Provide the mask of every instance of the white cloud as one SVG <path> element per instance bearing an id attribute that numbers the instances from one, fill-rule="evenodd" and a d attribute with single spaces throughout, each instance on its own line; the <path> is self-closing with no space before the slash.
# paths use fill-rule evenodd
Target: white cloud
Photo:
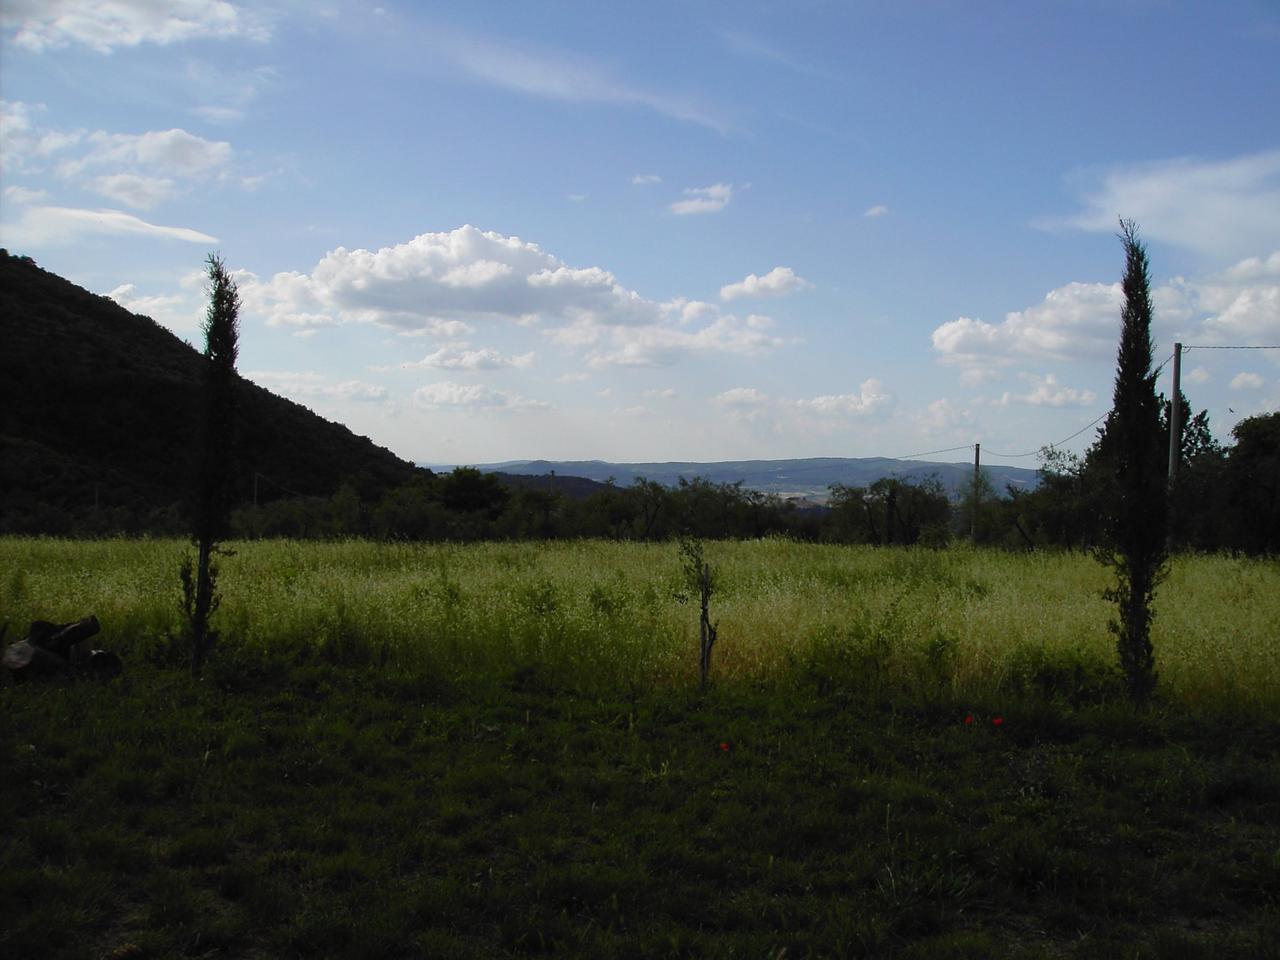
<path id="1" fill-rule="evenodd" d="M 0 14 L 0 22 L 6 30 L 16 30 L 12 42 L 35 53 L 79 43 L 107 55 L 117 48 L 152 43 L 163 45 L 190 39 L 242 37 L 259 41 L 267 40 L 269 32 L 262 22 L 231 3 L 220 0 L 167 0 L 163 2 L 105 2 L 101 0 L 7 0 Z"/>
<path id="2" fill-rule="evenodd" d="M 925 410 L 914 413 L 913 418 L 926 432 L 926 436 L 941 433 L 952 433 L 961 428 L 971 428 L 974 423 L 974 415 L 970 409 L 960 407 L 948 398 L 941 398 L 928 404 Z"/>
<path id="3" fill-rule="evenodd" d="M 59 173 L 64 176 L 76 175 L 89 166 L 113 166 L 147 170 L 192 179 L 203 178 L 225 167 L 233 157 L 230 143 L 223 141 L 210 141 L 178 128 L 161 131 L 151 131 L 140 134 L 121 134 L 97 131 L 87 136 L 88 152 L 78 159 L 68 161 L 59 166 Z"/>
<path id="4" fill-rule="evenodd" d="M 5 241 L 9 246 L 18 248 L 69 243 L 87 236 L 142 236 L 160 239 L 206 244 L 217 244 L 217 238 L 190 228 L 157 225 L 121 211 L 106 209 L 97 210 L 44 206 L 24 208 L 18 221 L 4 226 Z"/>
<path id="5" fill-rule="evenodd" d="M 1004 406 L 1014 403 L 1035 406 L 1064 407 L 1090 406 L 1096 403 L 1097 395 L 1091 390 L 1081 390 L 1062 386 L 1054 374 L 1048 374 L 1043 377 L 1028 373 L 1020 373 L 1018 377 L 1030 385 L 1031 389 L 1024 394 L 1003 393 L 1000 402 Z"/>
<path id="6" fill-rule="evenodd" d="M 1012 356 L 1059 360 L 1085 358 L 1100 359 L 1113 353 L 1118 335 L 1123 295 L 1120 284 L 1090 284 L 1073 282 L 1048 293 L 1042 303 L 1021 311 L 1010 312 L 999 326 L 964 316 L 941 325 L 932 332 L 932 344 L 944 362 L 964 364 L 973 367 L 992 362 L 1008 362 Z"/>
<path id="7" fill-rule="evenodd" d="M 1198 366 L 1190 371 L 1185 378 L 1189 383 L 1196 385 L 1202 385 L 1209 382 L 1211 377 L 1208 371 L 1202 366 Z"/>
<path id="8" fill-rule="evenodd" d="M 173 197 L 175 193 L 175 185 L 173 180 L 165 178 L 156 178 L 124 173 L 98 177 L 88 183 L 89 188 L 106 197 L 139 209 L 149 209 Z"/>
<path id="9" fill-rule="evenodd" d="M 45 174 L 52 164 L 55 175 L 113 200 L 140 209 L 150 209 L 180 194 L 187 185 L 224 177 L 234 155 L 229 142 L 208 140 L 178 128 L 134 134 L 58 130 L 38 126 L 34 121 L 35 108 L 20 102 L 5 102 L 0 109 L 4 135 L 3 162 L 7 173 Z"/>
<path id="10" fill-rule="evenodd" d="M 679 299 L 658 303 L 622 286 L 610 272 L 598 267 L 572 268 L 532 243 L 466 226 L 447 233 L 423 234 L 407 242 L 373 252 L 338 248 L 326 255 L 310 273 L 280 273 L 267 282 L 246 274 L 240 286 L 246 309 L 265 317 L 268 323 L 308 327 L 349 322 L 372 322 L 406 331 L 433 330 L 444 336 L 446 326 L 503 322 L 543 326 L 543 333 L 559 346 L 585 352 L 592 366 L 662 366 L 690 353 L 758 353 L 781 345 L 784 341 L 765 332 L 759 319 L 744 321 L 708 303 Z"/>
<path id="11" fill-rule="evenodd" d="M 583 382 L 591 379 L 591 374 L 580 372 L 574 373 L 566 373 L 561 375 L 556 378 L 556 382 L 563 383 L 572 383 Z"/>
<path id="12" fill-rule="evenodd" d="M 524 42 L 518 45 L 435 26 L 422 40 L 442 58 L 458 67 L 474 79 L 525 95 L 568 102 L 600 103 L 649 109 L 663 116 L 705 127 L 722 134 L 727 132 L 729 126 L 706 109 L 688 98 L 647 89 L 616 79 L 597 63 L 562 51 L 537 51 Z"/>
<path id="13" fill-rule="evenodd" d="M 665 388 L 661 389 L 651 389 L 643 391 L 642 394 L 645 398 L 668 400 L 674 399 L 678 396 L 678 392 L 673 388 Z"/>
<path id="14" fill-rule="evenodd" d="M 713 402 L 722 407 L 734 407 L 738 408 L 759 406 L 768 403 L 769 399 L 768 395 L 755 388 L 738 387 L 725 391 L 715 397 Z"/>
<path id="15" fill-rule="evenodd" d="M 641 185 L 658 184 L 663 182 L 663 178 L 655 174 L 638 174 L 633 175 L 630 182 L 634 185 Z"/>
<path id="16" fill-rule="evenodd" d="M 811 287 L 810 283 L 797 275 L 788 267 L 778 266 L 762 277 L 752 273 L 742 280 L 722 287 L 720 293 L 721 299 L 730 300 L 743 296 L 758 297 L 778 297 Z"/>
<path id="17" fill-rule="evenodd" d="M 1236 390 L 1252 390 L 1261 389 L 1265 383 L 1264 379 L 1260 375 L 1253 373 L 1242 372 L 1234 376 L 1230 382 L 1231 389 Z"/>
<path id="18" fill-rule="evenodd" d="M 812 412 L 825 416 L 837 417 L 864 416 L 889 404 L 892 398 L 886 391 L 881 381 L 873 377 L 861 382 L 858 393 L 834 395 L 826 395 L 794 401 L 794 405 L 801 410 Z"/>
<path id="19" fill-rule="evenodd" d="M 669 205 L 670 211 L 677 215 L 685 215 L 718 212 L 724 209 L 732 198 L 733 188 L 731 184 L 718 183 L 704 188 L 685 188 L 683 194 L 690 199 L 675 202 Z"/>
<path id="20" fill-rule="evenodd" d="M 5 188 L 3 196 L 8 202 L 18 205 L 24 205 L 39 202 L 47 197 L 47 192 L 42 189 L 30 189 L 15 185 L 10 185 Z"/>
<path id="21" fill-rule="evenodd" d="M 120 284 L 106 295 L 126 310 L 149 317 L 172 331 L 182 334 L 191 333 L 200 329 L 204 311 L 204 306 L 194 304 L 190 298 L 183 294 L 146 296 L 138 294 L 134 283 Z"/>
<path id="22" fill-rule="evenodd" d="M 1102 174 L 1101 179 L 1084 197 L 1085 209 L 1069 217 L 1043 220 L 1040 224 L 1049 228 L 1066 226 L 1091 231 L 1115 233 L 1120 215 L 1135 220 L 1143 237 L 1191 249 L 1215 259 L 1224 255 L 1240 257 L 1274 245 L 1280 214 L 1280 149 L 1216 161 L 1205 161 L 1184 158 L 1115 168 Z"/>
<path id="23" fill-rule="evenodd" d="M 1000 325 L 962 316 L 933 330 L 932 343 L 942 362 L 965 365 L 964 382 L 972 386 L 992 376 L 991 367 L 1011 364 L 1015 358 L 1033 358 L 1042 360 L 1107 359 L 1115 355 L 1123 297 L 1121 284 L 1073 283 L 1052 290 L 1039 305 L 1009 313 Z M 1189 280 L 1179 276 L 1152 289 L 1154 323 L 1167 341 L 1178 340 L 1209 345 L 1262 346 L 1280 344 L 1280 251 L 1266 258 L 1252 257 L 1216 274 Z"/>
<path id="24" fill-rule="evenodd" d="M 419 388 L 413 395 L 414 402 L 422 408 L 436 410 L 458 410 L 463 409 L 521 411 L 549 408 L 546 402 L 527 399 L 481 385 L 466 385 L 448 381 L 443 381 Z"/>
<path id="25" fill-rule="evenodd" d="M 783 345 L 784 340 L 763 333 L 751 327 L 733 315 L 722 315 L 701 329 L 692 332 L 667 325 L 655 325 L 640 327 L 616 327 L 596 331 L 604 342 L 588 354 L 587 359 L 592 366 L 655 367 L 670 366 L 686 355 L 722 353 L 745 355 L 759 354 Z"/>
<path id="26" fill-rule="evenodd" d="M 532 364 L 535 356 L 532 352 L 515 356 L 504 356 L 489 348 L 474 350 L 466 349 L 466 344 L 445 345 L 419 361 L 402 364 L 402 368 L 415 369 L 426 368 L 472 370 L 470 371 L 509 368 L 529 368 Z"/>
<path id="27" fill-rule="evenodd" d="M 1242 261 L 1220 273 L 1196 282 L 1179 281 L 1179 289 L 1191 316 L 1206 314 L 1196 332 L 1197 338 L 1216 344 L 1259 346 L 1280 344 L 1280 250 L 1266 258 L 1253 257 Z"/>
<path id="28" fill-rule="evenodd" d="M 877 204 L 868 208 L 864 213 L 864 217 L 871 218 L 877 218 L 887 215 L 890 211 L 888 206 L 881 204 Z"/>
<path id="29" fill-rule="evenodd" d="M 320 400 L 383 402 L 388 399 L 388 393 L 383 387 L 354 380 L 331 383 L 322 374 L 310 372 L 264 371 L 250 371 L 244 374 L 246 378 L 269 390 L 297 400 Z"/>

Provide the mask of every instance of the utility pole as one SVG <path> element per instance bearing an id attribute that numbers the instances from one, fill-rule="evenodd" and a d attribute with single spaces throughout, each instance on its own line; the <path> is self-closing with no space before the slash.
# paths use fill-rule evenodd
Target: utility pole
<path id="1" fill-rule="evenodd" d="M 980 443 L 975 443 L 973 484 L 971 514 L 971 542 L 976 543 L 976 533 L 978 506 L 980 473 Z"/>
<path id="2" fill-rule="evenodd" d="M 1175 484 L 1177 469 L 1180 459 L 1181 410 L 1180 397 L 1180 378 L 1181 356 L 1183 345 L 1177 341 L 1174 345 L 1172 377 L 1172 396 L 1170 408 L 1169 423 L 1168 485 L 1171 490 Z"/>

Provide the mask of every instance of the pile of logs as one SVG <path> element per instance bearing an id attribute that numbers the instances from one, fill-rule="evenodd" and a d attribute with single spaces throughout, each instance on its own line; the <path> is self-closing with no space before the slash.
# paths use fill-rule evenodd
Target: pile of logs
<path id="1" fill-rule="evenodd" d="M 95 679 L 112 679 L 122 672 L 122 663 L 117 655 L 109 651 L 88 649 L 87 641 L 100 631 L 100 623 L 94 615 L 75 622 L 60 624 L 39 620 L 32 623 L 26 638 L 5 648 L 2 663 L 14 679 L 20 681 L 31 678 L 84 676 Z M 0 630 L 0 642 L 8 628 L 7 623 Z"/>

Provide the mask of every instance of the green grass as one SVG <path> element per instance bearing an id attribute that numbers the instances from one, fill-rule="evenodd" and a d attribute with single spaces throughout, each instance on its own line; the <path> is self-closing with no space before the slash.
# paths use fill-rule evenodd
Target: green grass
<path id="1" fill-rule="evenodd" d="M 534 665 L 575 689 L 605 693 L 685 683 L 696 674 L 697 610 L 678 601 L 679 565 L 674 546 L 596 542 L 535 544 L 405 545 L 273 541 L 233 544 L 234 555 L 221 558 L 223 605 L 214 625 L 239 648 L 261 651 L 313 648 L 331 662 L 356 665 L 384 658 L 410 672 L 423 671 L 456 679 L 491 676 L 515 665 Z M 999 697 L 1030 690 L 1096 700 L 1114 697 L 1114 639 L 1106 627 L 1114 608 L 1102 599 L 1109 572 L 1082 555 L 824 546 L 769 540 L 707 544 L 707 556 L 720 574 L 711 612 L 721 623 L 712 672 L 720 679 L 770 680 L 815 662 L 856 661 L 889 683 L 964 697 Z M 1271 716 L 1280 709 L 1280 562 L 1222 557 L 1178 557 L 1157 595 L 1153 638 L 1164 700 L 1188 708 Z M 0 615 L 21 630 L 30 619 L 71 620 L 96 612 L 103 624 L 102 645 L 136 658 L 178 624 L 177 568 L 186 545 L 173 541 L 77 541 L 0 539 Z"/>
<path id="2" fill-rule="evenodd" d="M 708 544 L 708 558 L 723 571 L 713 689 L 696 691 L 696 609 L 672 599 L 679 570 L 674 548 L 600 544 L 391 547 L 368 544 L 243 544 L 223 564 L 222 646 L 203 681 L 148 662 L 176 621 L 179 543 L 0 541 L 0 619 L 101 617 L 104 645 L 125 653 L 126 676 L 108 684 L 52 682 L 0 688 L 0 956 L 99 958 L 132 944 L 135 957 L 692 957 L 1113 958 L 1280 957 L 1280 725 L 1273 716 L 1277 565 L 1213 558 L 1178 561 L 1157 603 L 1162 698 L 1140 713 L 1115 700 L 1102 572 L 1080 558 L 835 549 L 780 543 Z M 1200 649 L 1230 636 L 1232 656 Z"/>

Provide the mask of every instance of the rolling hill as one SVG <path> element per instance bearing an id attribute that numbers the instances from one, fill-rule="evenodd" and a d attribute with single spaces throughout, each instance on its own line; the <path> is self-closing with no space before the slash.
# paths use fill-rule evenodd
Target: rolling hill
<path id="1" fill-rule="evenodd" d="M 58 532 L 58 517 L 84 518 L 89 511 L 130 519 L 124 527 L 154 528 L 166 513 L 176 519 L 190 487 L 203 358 L 198 351 L 147 317 L 136 315 L 43 269 L 29 259 L 0 251 L 0 531 Z M 284 496 L 327 496 L 348 481 L 369 499 L 410 480 L 421 470 L 346 428 L 241 378 L 237 385 L 239 455 L 234 470 L 235 494 L 240 502 L 253 502 L 255 481 L 262 501 Z"/>
<path id="2" fill-rule="evenodd" d="M 640 477 L 672 487 L 682 479 L 702 478 L 717 483 L 741 483 L 744 487 L 783 496 L 825 501 L 832 483 L 864 487 L 886 476 L 920 481 L 934 476 L 954 498 L 969 489 L 973 474 L 972 463 L 944 463 L 886 458 L 808 458 L 804 459 L 692 462 L 615 463 L 600 461 L 517 461 L 480 465 L 480 469 L 511 475 L 577 477 L 602 482 L 612 478 L 621 486 L 628 486 Z M 1032 489 L 1039 481 L 1037 470 L 997 465 L 983 468 L 996 491 L 1003 494 L 1005 488 Z"/>

